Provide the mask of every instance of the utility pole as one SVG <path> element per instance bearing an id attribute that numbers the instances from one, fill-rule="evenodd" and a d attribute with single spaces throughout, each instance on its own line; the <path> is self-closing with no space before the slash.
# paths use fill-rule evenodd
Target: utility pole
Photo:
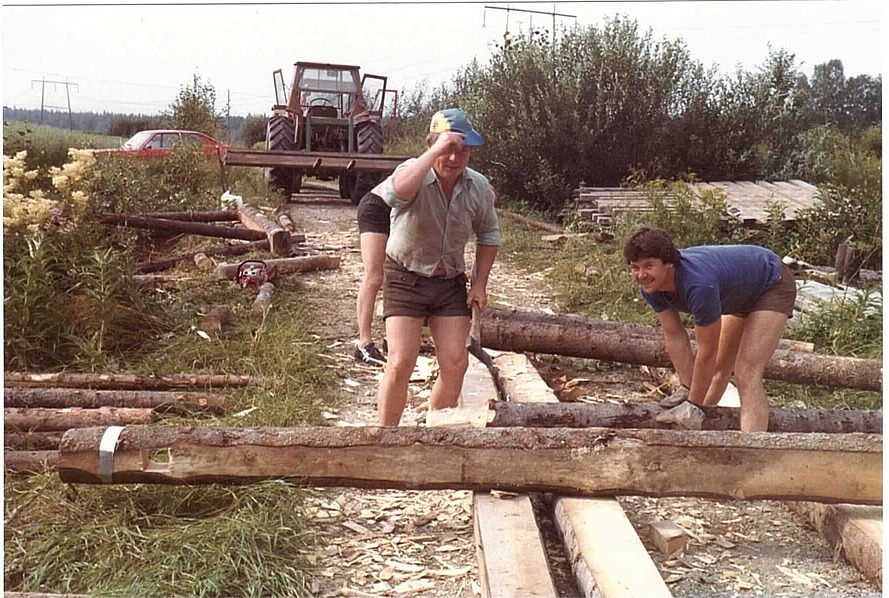
<path id="1" fill-rule="evenodd" d="M 58 85 L 64 85 L 66 90 L 67 103 L 67 107 L 69 118 L 69 128 L 73 131 L 73 117 L 71 108 L 70 93 L 70 87 L 75 85 L 79 90 L 79 84 L 66 81 L 48 81 L 44 79 L 38 80 L 32 80 L 32 84 L 37 83 L 41 83 L 41 101 L 40 124 L 42 124 L 45 109 L 48 108 L 62 110 L 66 107 L 45 105 L 45 88 L 47 83 Z"/>

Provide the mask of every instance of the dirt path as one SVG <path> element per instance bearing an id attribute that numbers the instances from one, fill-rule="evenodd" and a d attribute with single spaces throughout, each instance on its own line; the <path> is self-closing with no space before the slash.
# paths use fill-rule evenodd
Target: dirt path
<path id="1" fill-rule="evenodd" d="M 753 595 L 802 597 L 819 596 L 880 596 L 881 592 L 864 580 L 854 568 L 835 556 L 833 550 L 780 502 L 722 502 L 699 499 L 664 499 L 624 497 L 621 502 L 675 596 L 710 597 Z M 318 536 L 313 596 L 401 596 L 466 598 L 480 595 L 469 491 L 370 491 L 351 489 L 320 489 L 311 491 L 309 508 Z M 288 205 L 298 230 L 307 234 L 307 244 L 341 256 L 341 268 L 305 277 L 305 298 L 318 309 L 330 315 L 321 334 L 340 376 L 340 406 L 327 415 L 332 426 L 376 425 L 375 395 L 380 369 L 356 364 L 351 356 L 355 346 L 355 299 L 362 275 L 354 206 L 331 195 L 309 195 L 304 191 L 299 202 Z M 650 374 L 643 368 L 539 355 L 541 374 L 553 385 L 576 380 L 587 400 L 655 401 Z M 530 310 L 550 308 L 556 311 L 541 276 L 519 272 L 500 259 L 492 272 L 491 301 L 498 306 Z M 666 559 L 647 540 L 648 523 L 666 518 L 689 530 L 689 548 L 680 558 Z M 404 413 L 402 425 L 414 425 L 424 420 L 427 384 L 420 381 L 411 387 L 415 396 Z M 575 593 L 564 555 L 554 551 L 550 559 L 558 587 L 566 597 Z M 550 521 L 539 522 L 548 548 L 559 546 Z M 382 323 L 376 319 L 374 338 L 382 339 Z"/>

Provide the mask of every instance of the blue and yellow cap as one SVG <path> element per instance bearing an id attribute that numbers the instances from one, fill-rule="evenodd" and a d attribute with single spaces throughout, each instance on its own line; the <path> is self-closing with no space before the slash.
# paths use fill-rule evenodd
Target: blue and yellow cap
<path id="1" fill-rule="evenodd" d="M 483 145 L 484 141 L 483 137 L 474 129 L 466 112 L 456 108 L 452 108 L 437 112 L 433 117 L 430 126 L 430 132 L 440 133 L 449 131 L 461 133 L 464 137 L 463 142 L 465 146 L 479 146 Z"/>

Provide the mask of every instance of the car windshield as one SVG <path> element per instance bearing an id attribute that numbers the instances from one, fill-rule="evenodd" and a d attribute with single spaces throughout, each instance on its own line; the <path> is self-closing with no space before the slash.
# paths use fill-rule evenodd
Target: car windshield
<path id="1" fill-rule="evenodd" d="M 137 149 L 143 146 L 152 133 L 150 132 L 144 131 L 136 134 L 124 143 L 122 147 L 126 149 Z"/>

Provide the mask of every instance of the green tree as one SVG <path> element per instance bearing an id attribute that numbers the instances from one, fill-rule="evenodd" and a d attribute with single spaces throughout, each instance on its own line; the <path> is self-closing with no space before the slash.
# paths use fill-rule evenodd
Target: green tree
<path id="1" fill-rule="evenodd" d="M 171 128 L 177 129 L 196 130 L 215 137 L 219 137 L 222 117 L 216 108 L 216 94 L 215 89 L 210 83 L 205 83 L 198 74 L 194 74 L 191 84 L 181 88 L 176 100 L 169 106 L 169 112 L 164 115 L 164 123 Z"/>
<path id="2" fill-rule="evenodd" d="M 266 132 L 268 119 L 264 116 L 258 115 L 248 115 L 241 126 L 239 134 L 241 144 L 247 147 L 251 147 L 257 143 L 266 141 Z"/>

